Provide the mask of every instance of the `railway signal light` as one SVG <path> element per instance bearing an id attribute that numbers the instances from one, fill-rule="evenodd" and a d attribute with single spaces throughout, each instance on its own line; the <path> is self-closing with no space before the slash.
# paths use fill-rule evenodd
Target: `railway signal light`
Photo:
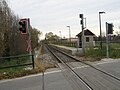
<path id="1" fill-rule="evenodd" d="M 108 34 L 113 34 L 113 30 L 114 32 L 113 28 L 113 24 L 111 23 L 112 24 L 108 23 Z"/>
<path id="2" fill-rule="evenodd" d="M 19 24 L 19 29 L 22 35 L 23 34 L 25 34 L 23 35 L 28 34 L 28 19 L 20 19 Z"/>
<path id="3" fill-rule="evenodd" d="M 79 16 L 82 20 L 83 17 L 83 14 L 79 14 Z"/>
<path id="4" fill-rule="evenodd" d="M 83 14 L 79 14 L 80 19 L 81 17 L 80 24 L 83 25 Z"/>

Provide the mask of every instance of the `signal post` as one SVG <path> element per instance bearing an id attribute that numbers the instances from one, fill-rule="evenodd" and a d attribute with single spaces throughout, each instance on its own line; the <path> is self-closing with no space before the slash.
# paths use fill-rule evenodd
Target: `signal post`
<path id="1" fill-rule="evenodd" d="M 84 15 L 83 14 L 79 14 L 79 18 L 81 18 L 80 22 L 82 29 L 82 51 L 84 55 L 85 53 L 85 48 L 84 35 Z"/>
<path id="2" fill-rule="evenodd" d="M 113 34 L 113 30 L 114 32 L 113 28 L 113 24 L 111 23 L 107 23 L 106 21 L 106 57 L 109 58 L 109 40 L 108 36 L 109 34 Z"/>
<path id="3" fill-rule="evenodd" d="M 30 19 L 28 18 L 23 18 L 25 19 L 20 19 L 19 24 L 19 30 L 21 35 L 26 35 L 27 37 L 26 41 L 27 43 L 27 47 L 26 51 L 29 51 L 29 54 L 32 55 L 32 50 L 31 43 L 31 39 L 30 26 Z M 30 60 L 32 61 L 32 56 L 30 56 Z"/>

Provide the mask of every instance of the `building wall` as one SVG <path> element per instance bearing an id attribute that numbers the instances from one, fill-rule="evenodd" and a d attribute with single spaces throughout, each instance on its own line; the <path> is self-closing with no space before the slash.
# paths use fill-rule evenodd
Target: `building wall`
<path id="1" fill-rule="evenodd" d="M 95 44 L 94 37 L 92 36 L 86 35 L 88 36 L 84 36 L 85 40 L 84 38 L 85 46 L 95 46 Z M 86 41 L 87 38 L 89 38 L 89 41 Z"/>
<path id="2" fill-rule="evenodd" d="M 84 39 L 85 47 L 90 46 L 95 46 L 94 36 L 86 35 L 88 36 L 84 36 Z M 79 39 L 81 39 L 79 36 L 78 40 L 78 44 L 80 48 L 82 44 L 79 43 L 83 43 L 79 41 L 83 41 Z M 89 38 L 89 42 L 86 41 L 87 38 Z"/>

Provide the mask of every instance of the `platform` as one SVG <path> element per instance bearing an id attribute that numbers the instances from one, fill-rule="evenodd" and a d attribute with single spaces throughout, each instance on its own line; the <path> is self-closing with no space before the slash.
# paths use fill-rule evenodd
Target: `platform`
<path id="1" fill-rule="evenodd" d="M 63 51 L 72 55 L 75 55 L 82 54 L 82 48 L 69 47 L 65 46 L 53 45 L 52 43 L 52 46 L 56 47 Z"/>

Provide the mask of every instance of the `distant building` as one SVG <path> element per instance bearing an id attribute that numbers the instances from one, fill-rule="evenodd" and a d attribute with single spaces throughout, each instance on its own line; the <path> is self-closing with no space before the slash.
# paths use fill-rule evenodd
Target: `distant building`
<path id="1" fill-rule="evenodd" d="M 74 38 L 70 37 L 72 38 L 67 38 L 68 43 L 71 39 L 71 42 L 77 42 L 78 38 Z"/>
<path id="2" fill-rule="evenodd" d="M 94 41 L 95 34 L 90 31 L 91 30 L 86 29 L 85 31 L 84 29 L 84 39 L 85 47 L 88 46 L 95 46 L 95 39 Z M 78 43 L 79 47 L 82 47 L 82 32 L 81 32 L 75 36 L 79 37 L 78 38 Z"/>

